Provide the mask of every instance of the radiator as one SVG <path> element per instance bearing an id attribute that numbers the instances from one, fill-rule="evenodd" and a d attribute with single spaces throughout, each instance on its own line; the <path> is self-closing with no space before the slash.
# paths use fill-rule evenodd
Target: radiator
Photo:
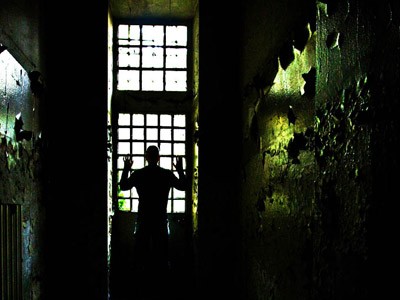
<path id="1" fill-rule="evenodd" d="M 0 204 L 0 264 L 1 268 L 0 277 L 0 299 L 9 300 L 22 300 L 22 228 L 21 205 L 17 204 Z"/>

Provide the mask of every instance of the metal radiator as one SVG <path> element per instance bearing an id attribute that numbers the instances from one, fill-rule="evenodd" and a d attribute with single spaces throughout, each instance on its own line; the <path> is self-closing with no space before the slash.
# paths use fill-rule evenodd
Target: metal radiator
<path id="1" fill-rule="evenodd" d="M 22 300 L 22 228 L 21 205 L 15 204 L 0 204 L 0 264 L 1 268 L 0 277 L 0 299 L 9 300 Z"/>

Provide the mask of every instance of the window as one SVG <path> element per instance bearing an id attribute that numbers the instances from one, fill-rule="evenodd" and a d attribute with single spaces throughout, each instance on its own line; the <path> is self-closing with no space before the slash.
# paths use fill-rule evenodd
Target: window
<path id="1" fill-rule="evenodd" d="M 177 26 L 165 25 L 138 25 L 120 24 L 117 28 L 117 90 L 145 91 L 163 91 L 170 92 L 174 91 L 182 92 L 187 91 L 187 71 L 188 43 L 187 38 L 188 34 L 187 26 L 181 25 Z"/>
<path id="2" fill-rule="evenodd" d="M 159 147 L 160 151 L 160 166 L 174 171 L 176 176 L 178 176 L 177 172 L 173 169 L 173 161 L 176 156 L 184 156 L 186 153 L 186 147 L 185 143 L 186 137 L 186 116 L 183 114 L 142 114 L 120 113 L 118 117 L 117 163 L 118 175 L 120 179 L 123 168 L 123 158 L 127 156 L 132 156 L 134 161 L 133 170 L 141 168 L 145 166 L 145 159 L 144 154 L 148 146 L 155 145 Z M 129 191 L 120 191 L 118 194 L 118 204 L 121 210 L 137 212 L 138 208 L 138 197 L 135 187 Z M 171 189 L 168 202 L 167 213 L 185 213 L 185 191 L 180 191 L 176 189 Z M 184 161 L 184 169 L 186 173 L 185 159 Z"/>

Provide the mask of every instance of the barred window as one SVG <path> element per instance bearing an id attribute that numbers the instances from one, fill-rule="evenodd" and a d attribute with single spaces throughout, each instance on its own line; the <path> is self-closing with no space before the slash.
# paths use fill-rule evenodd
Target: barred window
<path id="1" fill-rule="evenodd" d="M 186 152 L 186 116 L 183 114 L 142 114 L 120 113 L 118 117 L 117 165 L 119 179 L 121 176 L 124 164 L 123 160 L 126 156 L 134 158 L 133 170 L 139 169 L 144 167 L 146 163 L 145 158 L 145 151 L 149 145 L 156 145 L 160 150 L 160 166 L 166 169 L 172 170 L 178 178 L 177 172 L 173 167 L 174 160 L 176 156 L 185 156 Z M 119 191 L 118 196 L 118 205 L 121 210 L 137 212 L 138 208 L 138 195 L 135 188 L 128 191 Z M 185 191 L 180 191 L 176 189 L 171 189 L 168 202 L 167 213 L 185 213 Z M 184 167 L 186 173 L 186 161 L 183 159 Z"/>
<path id="2" fill-rule="evenodd" d="M 188 43 L 187 39 L 188 33 L 187 26 L 181 25 L 177 26 L 165 25 L 138 25 L 120 24 L 117 28 L 117 90 L 146 91 L 187 91 L 187 75 Z"/>

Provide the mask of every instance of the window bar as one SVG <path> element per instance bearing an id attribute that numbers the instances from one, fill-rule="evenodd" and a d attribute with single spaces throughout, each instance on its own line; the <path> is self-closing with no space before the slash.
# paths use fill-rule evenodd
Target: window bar
<path id="1" fill-rule="evenodd" d="M 163 59 L 163 91 L 166 91 L 166 26 L 163 26 L 164 33 L 163 40 L 163 54 L 164 52 Z"/>
<path id="2" fill-rule="evenodd" d="M 132 156 L 133 148 L 133 143 L 132 128 L 132 114 L 129 114 L 129 139 L 128 139 L 130 146 L 130 151 L 129 155 Z M 131 208 L 133 204 L 132 199 L 132 191 L 129 191 L 129 207 Z M 130 35 L 129 36 L 130 38 Z"/>
<path id="3" fill-rule="evenodd" d="M 139 66 L 139 90 L 142 91 L 143 89 L 143 84 L 142 71 L 143 71 L 142 67 L 143 45 L 143 25 L 140 25 L 139 28 Z"/>

